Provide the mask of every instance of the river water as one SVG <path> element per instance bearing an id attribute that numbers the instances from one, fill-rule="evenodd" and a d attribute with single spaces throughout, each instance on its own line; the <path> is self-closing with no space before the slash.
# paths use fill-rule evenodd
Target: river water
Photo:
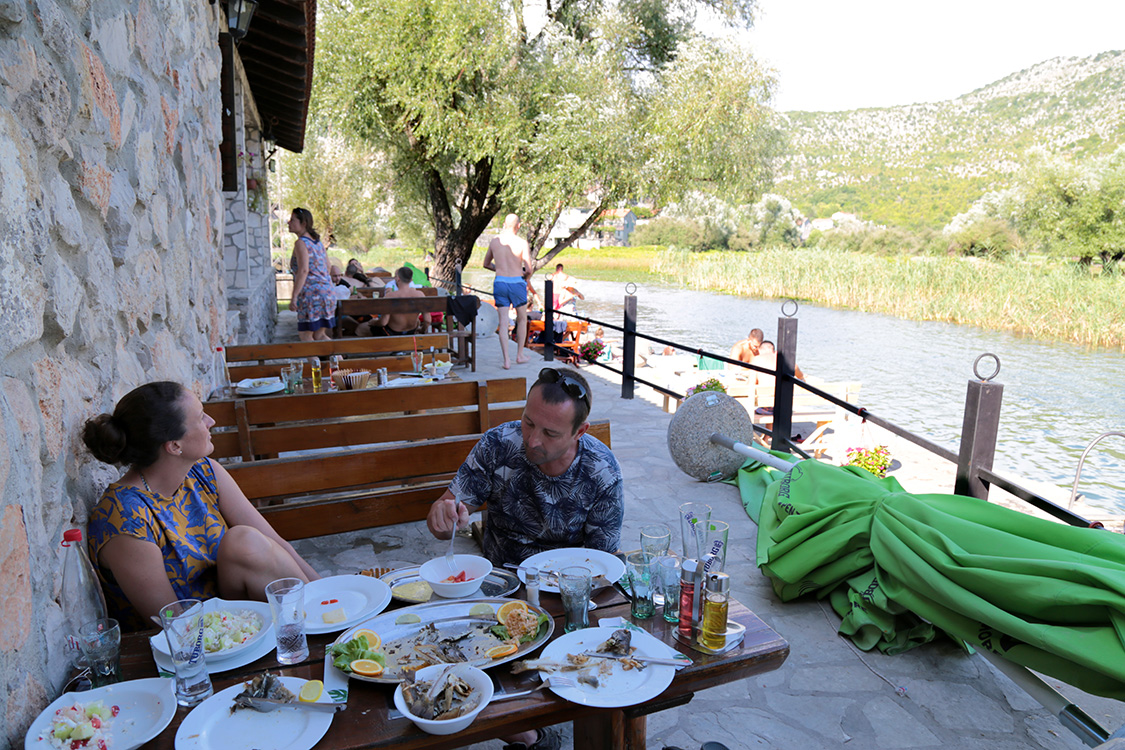
<path id="1" fill-rule="evenodd" d="M 1094 437 L 1108 430 L 1125 431 L 1125 353 L 1064 343 L 1039 341 L 1008 333 L 938 322 L 916 322 L 883 315 L 805 305 L 798 307 L 797 362 L 805 373 L 830 381 L 861 381 L 859 404 L 874 413 L 956 452 L 959 444 L 967 382 L 973 378 L 973 361 L 984 352 L 998 356 L 1002 369 L 994 381 L 1005 386 L 995 466 L 997 473 L 1058 485 L 1069 491 L 1081 452 Z M 723 355 L 753 327 L 762 328 L 768 340 L 775 340 L 782 303 L 643 283 L 638 285 L 638 331 Z M 1101 441 L 1086 460 L 1079 489 L 1088 503 L 1125 515 L 1125 438 L 1110 436 Z M 583 280 L 579 288 L 585 295 L 579 314 L 621 326 L 625 283 Z M 478 288 L 491 289 L 491 275 L 473 279 Z M 991 359 L 980 362 L 983 375 L 995 369 Z M 620 333 L 607 329 L 607 340 L 620 340 Z"/>

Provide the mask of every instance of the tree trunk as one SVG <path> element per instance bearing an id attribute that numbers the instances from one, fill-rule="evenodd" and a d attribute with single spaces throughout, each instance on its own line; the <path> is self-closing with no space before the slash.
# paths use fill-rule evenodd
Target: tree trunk
<path id="1" fill-rule="evenodd" d="M 446 288 L 451 288 L 458 262 L 464 268 L 469 261 L 476 241 L 500 209 L 499 186 L 492 186 L 492 161 L 487 157 L 465 167 L 463 189 L 457 207 L 458 224 L 453 224 L 453 209 L 442 176 L 437 169 L 431 168 L 428 177 L 428 188 L 435 229 L 434 275 Z"/>

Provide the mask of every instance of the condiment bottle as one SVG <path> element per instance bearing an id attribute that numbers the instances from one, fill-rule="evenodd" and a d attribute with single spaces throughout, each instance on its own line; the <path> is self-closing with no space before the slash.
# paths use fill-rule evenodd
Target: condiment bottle
<path id="1" fill-rule="evenodd" d="M 680 599 L 678 630 L 681 636 L 687 638 L 692 637 L 695 626 L 693 622 L 693 612 L 696 603 L 695 594 L 700 573 L 698 560 L 686 559 L 681 564 Z"/>
<path id="2" fill-rule="evenodd" d="M 540 595 L 540 581 L 538 568 L 533 567 L 524 568 L 526 581 L 525 583 L 526 593 L 526 599 L 528 603 L 535 606 L 539 606 L 540 602 L 539 593 Z"/>
<path id="3" fill-rule="evenodd" d="M 321 375 L 321 364 L 318 357 L 310 357 L 309 359 L 312 383 L 314 392 L 319 392 L 321 389 L 322 376 Z"/>
<path id="4" fill-rule="evenodd" d="M 723 648 L 726 644 L 726 634 L 728 615 L 730 579 L 726 573 L 711 573 L 706 580 L 706 590 L 704 594 L 702 624 L 699 640 L 706 647 L 717 650 Z"/>
<path id="5" fill-rule="evenodd" d="M 83 537 L 81 529 L 70 529 L 65 531 L 61 544 L 66 550 L 65 554 L 60 603 L 65 621 L 66 655 L 72 665 L 80 668 L 84 663 L 77 637 L 80 626 L 93 620 L 107 617 L 106 605 L 102 590 L 86 551 L 86 547 L 82 542 Z"/>
<path id="6" fill-rule="evenodd" d="M 224 347 L 215 347 L 212 369 L 212 375 L 215 389 L 221 392 L 225 391 L 231 385 L 228 365 Z"/>
<path id="7" fill-rule="evenodd" d="M 329 359 L 329 382 L 328 386 L 329 390 L 336 390 L 337 388 L 335 380 L 333 377 L 339 368 L 340 355 L 332 355 Z"/>

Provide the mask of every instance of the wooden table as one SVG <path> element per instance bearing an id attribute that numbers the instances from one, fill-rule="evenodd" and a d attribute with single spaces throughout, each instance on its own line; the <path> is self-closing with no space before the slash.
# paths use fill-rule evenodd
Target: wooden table
<path id="1" fill-rule="evenodd" d="M 524 697 L 490 704 L 465 731 L 449 736 L 426 735 L 405 718 L 390 719 L 388 713 L 393 707 L 392 686 L 350 680 L 348 708 L 336 715 L 328 732 L 316 747 L 328 750 L 358 750 L 362 748 L 407 748 L 411 750 L 445 750 L 568 721 L 574 724 L 574 747 L 593 750 L 645 750 L 647 715 L 688 703 L 697 691 L 778 669 L 789 654 L 788 643 L 743 605 L 731 599 L 729 618 L 747 627 L 743 644 L 725 655 L 711 656 L 695 652 L 674 640 L 671 633 L 675 626 L 658 617 L 631 621 L 691 657 L 695 663 L 677 673 L 671 685 L 658 697 L 639 705 L 615 709 L 583 707 L 569 702 L 546 690 Z M 216 692 L 266 670 L 306 679 L 323 678 L 325 649 L 339 634 L 309 636 L 310 656 L 303 664 L 280 668 L 273 653 L 249 665 L 211 677 Z M 153 676 L 156 670 L 148 641 L 152 631 L 122 637 L 122 678 L 135 679 Z M 596 610 L 590 614 L 591 626 L 600 618 L 629 617 L 629 604 L 614 587 L 595 593 Z M 535 672 L 514 676 L 503 666 L 488 671 L 499 685 L 496 693 L 523 690 L 540 684 Z M 176 729 L 190 710 L 181 707 L 169 727 L 146 747 L 172 750 Z M 542 604 L 555 618 L 554 638 L 562 635 L 564 620 L 558 595 L 543 594 Z"/>

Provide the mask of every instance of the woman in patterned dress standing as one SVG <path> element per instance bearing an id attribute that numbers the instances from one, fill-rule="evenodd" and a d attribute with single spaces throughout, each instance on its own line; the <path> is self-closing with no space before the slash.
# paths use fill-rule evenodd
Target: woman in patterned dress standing
<path id="1" fill-rule="evenodd" d="M 293 260 L 295 265 L 291 308 L 296 310 L 298 317 L 298 333 L 300 340 L 305 342 L 330 340 L 330 330 L 335 326 L 336 298 L 333 291 L 326 251 L 314 226 L 311 212 L 303 208 L 294 208 L 288 224 L 289 231 L 299 237 L 294 246 Z"/>

